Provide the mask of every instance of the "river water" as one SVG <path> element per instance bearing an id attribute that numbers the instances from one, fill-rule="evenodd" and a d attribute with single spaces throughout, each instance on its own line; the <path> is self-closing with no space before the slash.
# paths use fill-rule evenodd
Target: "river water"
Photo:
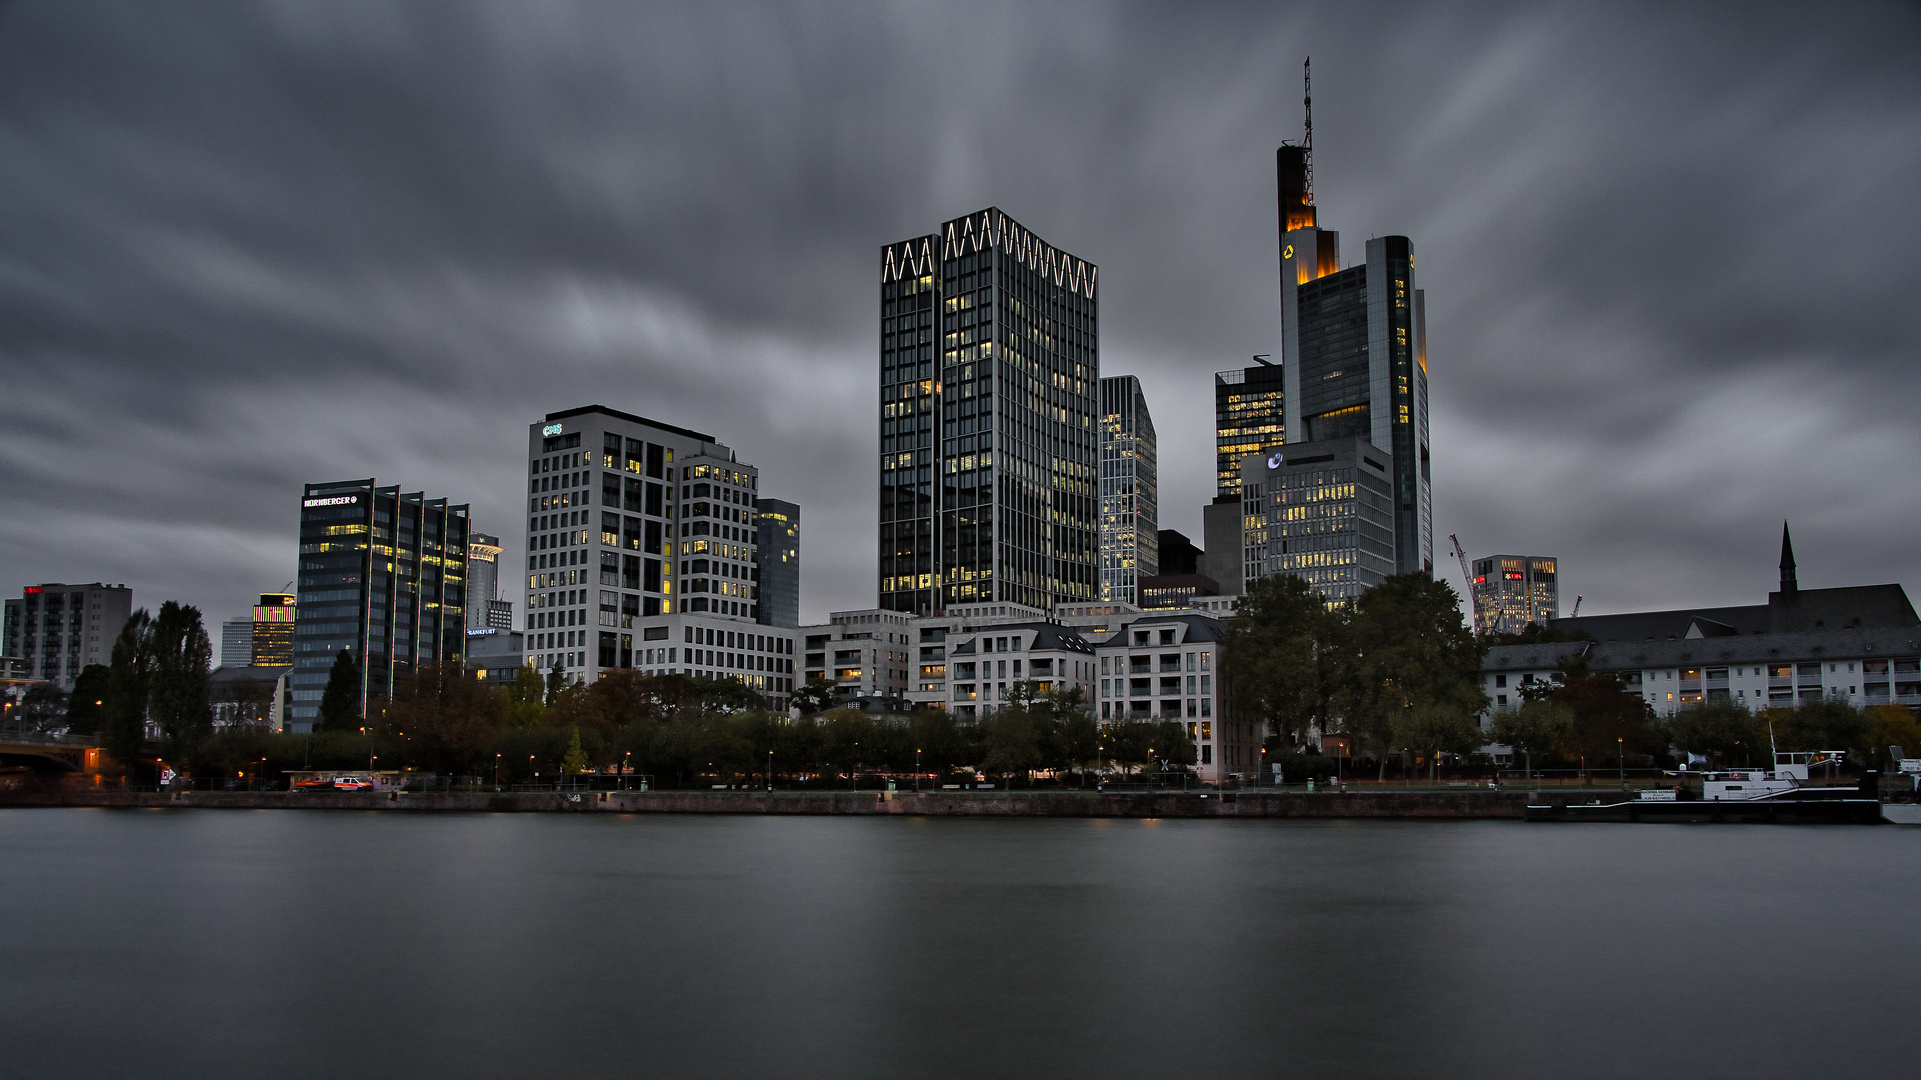
<path id="1" fill-rule="evenodd" d="M 0 810 L 0 1072 L 13 1076 L 652 1076 L 672 1077 L 1293 1076 L 1528 1077 L 1905 1075 L 1916 1066 L 1910 1025 L 1921 1004 L 1921 828 L 1314 822 L 983 820 L 75 810 Z"/>

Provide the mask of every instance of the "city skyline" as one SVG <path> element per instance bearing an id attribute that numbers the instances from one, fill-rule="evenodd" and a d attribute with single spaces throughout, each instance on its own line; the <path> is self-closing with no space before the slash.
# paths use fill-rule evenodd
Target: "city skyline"
<path id="1" fill-rule="evenodd" d="M 1684 15 L 1443 14 L 1388 33 L 1331 8 L 1302 24 L 1255 15 L 1210 26 L 1109 14 L 1100 55 L 1054 57 L 1073 20 L 1009 14 L 979 33 L 1007 48 L 1008 77 L 980 100 L 905 124 L 906 105 L 863 103 L 899 53 L 851 22 L 839 43 L 786 45 L 804 63 L 775 70 L 693 13 L 644 16 L 712 49 L 732 78 L 637 74 L 567 128 L 577 97 L 551 98 L 564 71 L 620 72 L 653 55 L 635 15 L 567 6 L 552 18 L 582 34 L 523 35 L 483 73 L 505 101 L 443 67 L 413 72 L 436 48 L 482 53 L 487 30 L 472 24 L 399 26 L 314 14 L 305 22 L 86 20 L 15 4 L 0 14 L 0 82 L 18 105 L 1 124 L 19 198 L 1 213 L 19 240 L 0 300 L 8 401 L 0 407 L 0 578 L 11 582 L 126 580 L 144 608 L 177 596 L 218 624 L 288 578 L 298 534 L 291 496 L 315 476 L 389 476 L 471 501 L 475 529 L 512 538 L 523 418 L 588 401 L 719 432 L 810 516 L 800 620 L 873 605 L 873 250 L 975 207 L 995 205 L 1104 271 L 1103 372 L 1139 375 L 1160 431 L 1163 525 L 1199 537 L 1201 504 L 1164 493 L 1213 490 L 1212 373 L 1280 349 L 1269 154 L 1298 133 L 1299 56 L 1318 59 L 1317 190 L 1339 193 L 1333 220 L 1356 253 L 1373 234 L 1415 237 L 1434 330 L 1435 530 L 1479 551 L 1555 551 L 1566 594 L 1596 613 L 1722 602 L 1751 593 L 1779 518 L 1795 517 L 1810 566 L 1855 579 L 1921 584 L 1902 539 L 1912 525 L 1918 434 L 1897 407 L 1915 376 L 1899 318 L 1915 211 L 1901 199 L 1921 121 L 1909 57 L 1913 15 L 1858 6 L 1812 30 L 1777 9 L 1729 41 L 1720 26 Z M 275 81 L 283 59 L 326 88 L 370 63 L 398 109 Z M 1839 242 L 1780 261 L 1784 222 L 1809 213 Z M 962 32 L 960 17 L 934 11 L 887 24 L 913 41 Z M 132 148 L 104 137 L 130 116 L 155 140 Z M 201 64 L 180 34 L 226 41 L 221 61 Z M 646 104 L 659 96 L 717 99 L 710 115 Z M 227 175 L 220 202 L 182 178 Z M 1067 87 L 1047 65 L 1058 60 L 1083 79 Z M 1166 57 L 1158 75 L 1140 77 L 1149 51 Z M 1820 152 L 1783 156 L 1817 131 Z M 731 108 L 776 101 L 753 120 Z M 1434 573 L 1465 591 L 1448 559 Z M 845 61 L 862 80 L 825 75 Z"/>

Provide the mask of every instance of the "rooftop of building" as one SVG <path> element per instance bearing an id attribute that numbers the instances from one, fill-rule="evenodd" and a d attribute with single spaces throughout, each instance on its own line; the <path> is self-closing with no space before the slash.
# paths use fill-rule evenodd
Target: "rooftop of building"
<path id="1" fill-rule="evenodd" d="M 956 634 L 1000 635 L 1006 633 L 1032 634 L 1031 640 L 1023 651 L 1066 651 L 1092 654 L 1094 648 L 1082 635 L 1072 628 L 1046 621 L 1014 622 L 968 627 Z M 973 655 L 976 651 L 972 639 L 950 648 L 949 656 Z"/>
<path id="2" fill-rule="evenodd" d="M 1486 672 L 1542 671 L 1558 667 L 1565 657 L 1584 654 L 1595 671 L 1609 671 L 1719 664 L 1766 664 L 1770 662 L 1921 655 L 1921 628 L 1884 627 L 1880 628 L 1841 628 L 1755 635 L 1599 642 L 1581 641 L 1490 647 L 1481 667 Z"/>
<path id="3" fill-rule="evenodd" d="M 1179 624 L 1188 628 L 1181 643 L 1211 642 L 1216 643 L 1225 641 L 1226 626 L 1222 621 L 1205 615 L 1186 613 L 1158 614 L 1148 610 L 1106 639 L 1097 643 L 1099 648 L 1119 648 L 1132 647 L 1128 635 L 1133 631 Z"/>
<path id="4" fill-rule="evenodd" d="M 718 444 L 718 440 L 712 435 L 661 422 L 623 411 L 595 404 L 547 414 L 544 419 L 549 422 L 595 413 L 600 413 L 633 423 L 640 424 L 705 442 Z"/>

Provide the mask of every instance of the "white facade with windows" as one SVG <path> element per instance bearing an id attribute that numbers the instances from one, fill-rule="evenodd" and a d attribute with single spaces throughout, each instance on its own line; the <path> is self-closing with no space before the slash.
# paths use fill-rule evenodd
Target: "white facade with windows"
<path id="1" fill-rule="evenodd" d="M 1226 625 L 1205 615 L 1151 613 L 1132 621 L 1096 645 L 1099 670 L 1096 692 L 1097 716 L 1102 723 L 1133 721 L 1169 721 L 1183 723 L 1198 752 L 1197 770 L 1203 779 L 1215 782 L 1237 773 L 1255 773 L 1260 767 L 1260 746 L 1266 735 L 1261 725 L 1237 720 L 1224 709 L 1219 674 Z"/>

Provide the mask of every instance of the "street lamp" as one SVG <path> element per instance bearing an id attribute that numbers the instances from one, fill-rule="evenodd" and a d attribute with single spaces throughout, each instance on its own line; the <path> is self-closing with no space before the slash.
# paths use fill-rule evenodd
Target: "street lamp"
<path id="1" fill-rule="evenodd" d="M 1617 751 L 1619 755 L 1619 767 L 1620 783 L 1622 788 L 1626 789 L 1624 758 L 1624 738 L 1617 736 Z"/>
<path id="2" fill-rule="evenodd" d="M 922 750 L 917 747 L 916 754 L 916 794 L 920 793 L 921 789 L 921 766 Z"/>
<path id="3" fill-rule="evenodd" d="M 772 790 L 771 775 L 774 751 L 771 749 L 767 752 L 766 789 L 770 794 Z"/>
<path id="4" fill-rule="evenodd" d="M 497 793 L 500 789 L 501 783 L 501 761 L 502 755 L 497 752 L 496 757 L 495 784 Z"/>

